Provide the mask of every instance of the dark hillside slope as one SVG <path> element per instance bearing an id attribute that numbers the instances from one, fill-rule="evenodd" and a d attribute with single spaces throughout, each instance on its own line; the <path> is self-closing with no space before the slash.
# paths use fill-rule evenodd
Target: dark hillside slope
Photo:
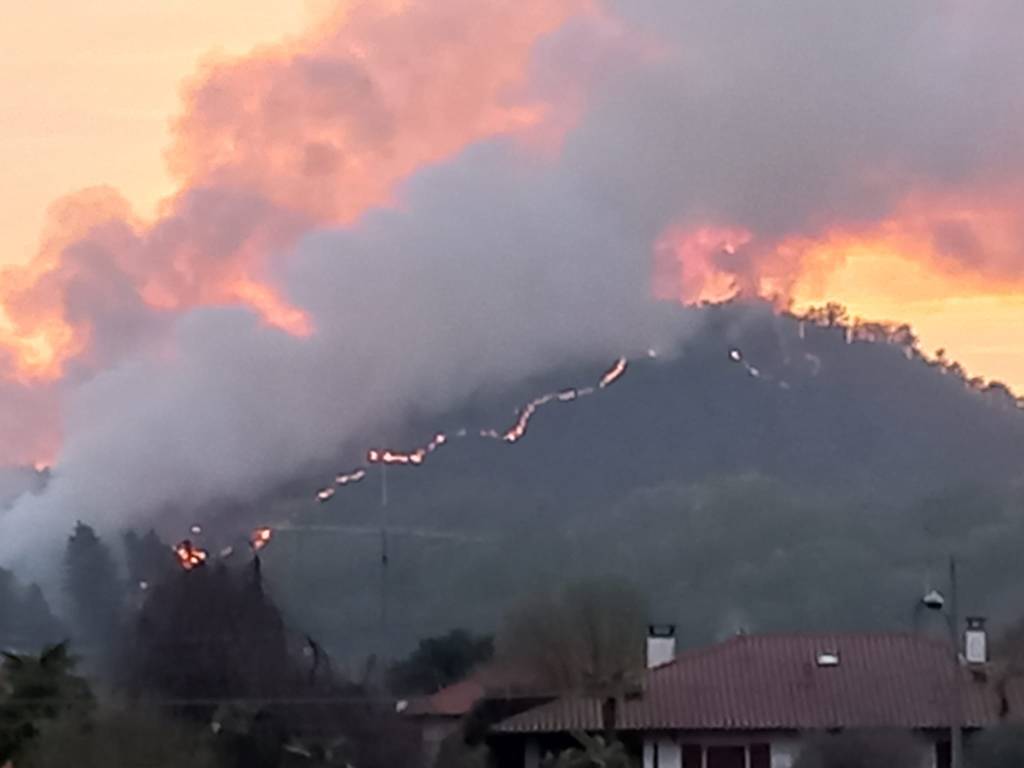
<path id="1" fill-rule="evenodd" d="M 1024 565 L 994 576 L 984 564 L 1012 542 L 1024 544 L 1017 487 L 1024 455 L 1024 416 L 1009 396 L 972 389 L 958 376 L 892 343 L 847 339 L 847 331 L 773 316 L 761 307 L 727 306 L 704 309 L 705 323 L 677 358 L 639 359 L 618 383 L 594 397 L 547 406 L 536 415 L 525 438 L 514 446 L 475 438 L 452 442 L 422 467 L 389 469 L 387 522 L 401 530 L 390 537 L 386 634 L 401 647 L 417 634 L 457 623 L 492 624 L 512 595 L 574 575 L 618 573 L 643 583 L 666 613 L 689 614 L 690 630 L 707 634 L 747 615 L 754 624 L 879 623 L 903 621 L 917 591 L 952 544 L 980 560 L 977 569 L 965 564 L 968 584 L 988 604 L 1024 575 Z M 283 534 L 267 556 L 284 595 L 303 598 L 295 610 L 342 645 L 360 645 L 381 632 L 379 537 L 356 530 L 323 530 L 331 526 L 378 525 L 380 480 L 376 475 L 321 507 L 304 498 L 281 507 L 313 530 Z M 512 423 L 510 404 L 538 392 L 592 382 L 604 368 L 600 362 L 590 369 L 559 371 L 438 421 L 442 429 Z M 734 347 L 760 375 L 729 358 Z M 408 427 L 408 435 L 429 434 L 428 424 Z M 463 536 L 451 539 L 427 537 L 438 532 Z"/>

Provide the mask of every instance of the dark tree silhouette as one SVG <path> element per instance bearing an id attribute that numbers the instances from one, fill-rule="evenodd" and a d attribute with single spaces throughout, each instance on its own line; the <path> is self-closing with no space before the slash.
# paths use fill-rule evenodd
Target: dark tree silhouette
<path id="1" fill-rule="evenodd" d="M 463 629 L 456 629 L 444 635 L 422 639 L 413 653 L 406 659 L 395 664 L 389 672 L 390 686 L 394 692 L 404 694 L 427 694 L 465 678 L 475 667 L 491 658 L 494 652 L 493 638 L 489 636 L 476 636 Z"/>
<path id="2" fill-rule="evenodd" d="M 138 618 L 134 636 L 135 654 L 129 688 L 141 695 L 153 695 L 183 701 L 212 701 L 225 698 L 271 698 L 281 695 L 289 678 L 289 660 L 284 623 L 277 609 L 264 593 L 257 575 L 248 570 L 237 574 L 224 567 L 203 567 L 180 573 L 150 591 Z"/>
<path id="3" fill-rule="evenodd" d="M 53 616 L 40 588 L 34 584 L 25 587 L 18 582 L 10 571 L 0 568 L 0 649 L 21 651 L 30 648 L 36 648 L 59 641 L 64 633 L 59 621 Z"/>
<path id="4" fill-rule="evenodd" d="M 18 756 L 37 738 L 42 723 L 61 717 L 76 721 L 84 720 L 93 709 L 93 698 L 87 682 L 74 674 L 76 660 L 69 655 L 67 645 L 62 643 L 46 649 L 39 655 L 5 653 L 1 673 L 5 682 L 5 691 L 0 703 L 0 765 Z"/>
<path id="5" fill-rule="evenodd" d="M 132 588 L 136 588 L 143 584 L 148 588 L 163 582 L 172 576 L 178 571 L 171 547 L 162 541 L 153 529 L 149 529 L 144 535 L 140 536 L 134 531 L 126 531 L 123 536 L 123 544 L 129 582 Z"/>
<path id="6" fill-rule="evenodd" d="M 95 660 L 102 669 L 110 664 L 117 639 L 123 627 L 125 600 L 124 584 L 119 577 L 115 562 L 107 546 L 89 525 L 78 522 L 66 545 L 64 565 L 64 590 L 67 598 L 73 632 L 87 658 Z"/>

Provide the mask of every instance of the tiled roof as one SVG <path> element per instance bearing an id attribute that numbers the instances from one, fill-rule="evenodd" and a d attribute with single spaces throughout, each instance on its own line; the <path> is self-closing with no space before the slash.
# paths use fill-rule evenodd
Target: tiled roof
<path id="1" fill-rule="evenodd" d="M 521 672 L 494 664 L 479 669 L 466 679 L 448 686 L 431 695 L 412 700 L 404 711 L 407 716 L 461 717 L 469 713 L 477 702 L 485 698 L 519 698 L 530 692 L 531 686 L 525 682 L 526 676 Z"/>
<path id="2" fill-rule="evenodd" d="M 950 645 L 917 634 L 741 635 L 708 648 L 685 652 L 670 663 L 646 672 L 636 694 L 625 697 L 618 709 L 618 728 L 625 730 L 670 729 L 820 729 L 846 727 L 897 727 L 914 728 L 949 727 L 956 713 L 950 691 L 954 680 Z M 597 699 L 572 697 L 557 700 L 503 721 L 493 729 L 500 733 L 545 732 L 600 729 L 600 705 Z M 999 703 L 992 680 L 965 669 L 958 672 L 964 724 L 973 727 L 997 720 Z M 837 655 L 838 663 L 830 666 L 817 663 L 822 653 Z M 1024 701 L 1019 684 L 1011 692 L 1011 707 Z"/>

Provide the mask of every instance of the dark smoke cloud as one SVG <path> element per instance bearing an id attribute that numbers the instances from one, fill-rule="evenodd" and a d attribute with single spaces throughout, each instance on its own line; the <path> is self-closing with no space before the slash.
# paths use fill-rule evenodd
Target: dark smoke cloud
<path id="1" fill-rule="evenodd" d="M 669 350 L 692 329 L 688 319 L 649 300 L 648 244 L 654 232 L 636 226 L 627 211 L 589 194 L 577 168 L 529 158 L 512 142 L 497 141 L 471 148 L 456 161 L 415 176 L 403 193 L 401 209 L 370 214 L 358 227 L 317 233 L 301 243 L 283 277 L 290 298 L 308 312 L 318 333 L 306 339 L 268 328 L 249 312 L 238 309 L 194 310 L 177 322 L 172 354 L 150 354 L 100 374 L 74 392 L 68 404 L 68 434 L 48 493 L 23 500 L 3 521 L 5 560 L 24 552 L 34 556 L 79 516 L 108 529 L 149 520 L 168 505 L 187 511 L 213 498 L 251 500 L 310 465 L 336 454 L 340 446 L 368 439 L 381 424 L 412 415 L 436 414 L 478 391 L 498 388 L 557 364 L 608 361 L 624 353 L 642 354 L 650 345 Z"/>
<path id="2" fill-rule="evenodd" d="M 1024 169 L 1024 55 L 1015 31 L 1024 23 L 1024 6 L 1013 1 L 913 0 L 896 4 L 877 0 L 782 0 L 778 2 L 735 0 L 611 0 L 616 12 L 665 44 L 662 58 L 653 66 L 628 72 L 605 88 L 603 101 L 581 132 L 593 146 L 620 147 L 623 151 L 592 155 L 617 182 L 623 182 L 660 212 L 669 208 L 692 217 L 709 216 L 744 225 L 767 236 L 810 232 L 837 221 L 883 217 L 907 193 L 919 188 L 951 188 L 1020 183 Z"/>
<path id="3" fill-rule="evenodd" d="M 531 92 L 549 99 L 574 91 L 559 82 L 584 83 L 581 118 L 558 152 L 535 155 L 512 140 L 479 142 L 439 166 L 416 174 L 403 188 L 393 209 L 375 211 L 349 227 L 312 233 L 295 250 L 282 243 L 276 261 L 281 287 L 308 313 L 318 333 L 303 340 L 266 327 L 246 310 L 214 307 L 189 312 L 171 324 L 135 316 L 140 309 L 116 289 L 85 281 L 83 307 L 107 296 L 111 312 L 102 325 L 112 348 L 136 350 L 68 393 L 65 444 L 48 493 L 24 499 L 0 524 L 0 562 L 37 552 L 80 516 L 110 527 L 149 519 L 170 502 L 182 510 L 215 498 L 249 499 L 406 414 L 436 413 L 478 390 L 492 388 L 561 362 L 600 360 L 647 346 L 676 344 L 693 327 L 649 300 L 651 249 L 670 224 L 719 221 L 748 228 L 767 240 L 816 232 L 838 221 L 872 221 L 889 214 L 909 194 L 922 189 L 996 188 L 1021 182 L 1024 157 L 1024 49 L 1018 43 L 1024 8 L 1017 2 L 789 0 L 615 0 L 608 5 L 630 32 L 573 21 L 539 44 Z M 185 252 L 238 247 L 229 234 L 184 214 L 160 230 L 159 237 L 186 244 Z M 971 232 L 947 228 L 936 233 L 957 257 L 1009 269 L 1014 258 L 989 261 L 977 254 Z M 280 210 L 268 192 L 247 198 L 234 219 L 254 227 Z M 204 161 L 197 173 L 213 180 L 205 198 L 188 198 L 182 210 L 205 211 L 225 198 Z M 168 342 L 154 345 L 117 335 L 153 321 Z M 331 169 L 336 155 L 304 138 L 306 165 Z M 232 135 L 231 114 L 218 114 L 215 135 Z M 278 146 L 287 146 L 287 119 L 272 124 Z M 102 255 L 88 253 L 82 271 L 103 267 Z M 274 174 L 258 164 L 260 187 L 271 185 Z M 259 126 L 260 113 L 245 113 L 245 124 Z M 308 68 L 288 69 L 308 81 Z"/>

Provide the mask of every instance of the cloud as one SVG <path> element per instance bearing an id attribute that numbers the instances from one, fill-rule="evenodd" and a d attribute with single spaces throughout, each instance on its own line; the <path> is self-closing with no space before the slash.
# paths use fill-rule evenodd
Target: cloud
<path id="1" fill-rule="evenodd" d="M 987 282 L 1020 277 L 1018 198 L 1024 166 L 1024 71 L 1017 36 L 1024 8 L 1008 1 L 913 0 L 899 4 L 837 0 L 614 0 L 601 4 L 432 0 L 382 12 L 361 4 L 299 40 L 205 68 L 188 88 L 169 159 L 182 187 L 154 222 L 136 222 L 116 197 L 98 196 L 65 210 L 49 250 L 5 302 L 29 338 L 34 317 L 70 334 L 61 376 L 65 439 L 48 493 L 24 500 L 0 522 L 0 561 L 34 549 L 80 515 L 111 526 L 151 519 L 171 502 L 182 510 L 214 498 L 253 499 L 296 473 L 408 415 L 435 414 L 471 395 L 562 363 L 604 359 L 652 343 L 677 342 L 692 326 L 650 299 L 652 253 L 679 265 L 680 295 L 698 297 L 707 282 L 717 290 L 792 291 L 809 272 L 832 270 L 856 245 L 888 245 L 939 270 L 961 270 Z"/>

